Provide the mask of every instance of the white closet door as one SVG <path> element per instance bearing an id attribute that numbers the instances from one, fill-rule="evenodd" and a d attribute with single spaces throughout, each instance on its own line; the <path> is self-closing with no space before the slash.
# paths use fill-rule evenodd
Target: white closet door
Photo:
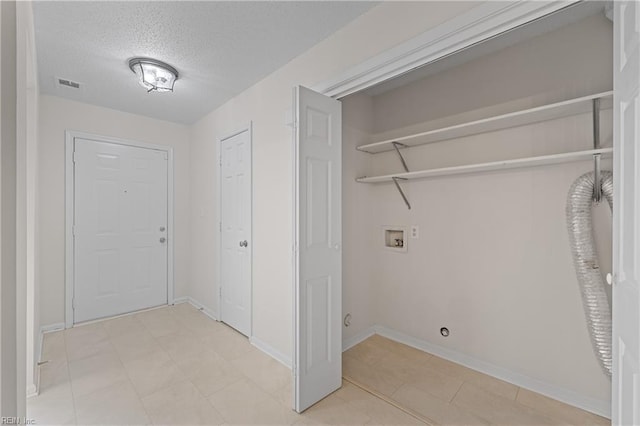
<path id="1" fill-rule="evenodd" d="M 221 320 L 248 337 L 251 331 L 251 296 L 252 292 L 251 257 L 252 250 L 251 231 L 251 184 L 252 180 L 251 147 L 250 132 L 248 130 L 221 141 L 221 228 L 222 232 L 221 245 Z"/>
<path id="2" fill-rule="evenodd" d="M 301 412 L 341 386 L 342 367 L 341 316 L 342 309 L 341 264 L 341 102 L 299 86 L 296 90 L 296 195 L 296 228 L 295 232 L 296 248 L 295 303 L 295 373 L 294 410 Z"/>
<path id="3" fill-rule="evenodd" d="M 639 148 L 640 128 L 640 4 L 636 1 L 615 2 L 614 33 L 614 185 L 613 234 L 614 242 L 613 333 L 612 416 L 612 423 L 616 425 L 640 425 L 640 419 L 640 216 Z"/>
<path id="4" fill-rule="evenodd" d="M 76 138 L 74 156 L 74 221 L 74 323 L 126 313 L 167 303 L 167 230 L 168 194 L 167 190 L 168 166 L 165 152 L 154 150 Z"/>

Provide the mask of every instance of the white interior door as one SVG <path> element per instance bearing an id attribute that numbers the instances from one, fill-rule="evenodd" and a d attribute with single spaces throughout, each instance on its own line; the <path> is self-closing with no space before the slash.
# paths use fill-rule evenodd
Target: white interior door
<path id="1" fill-rule="evenodd" d="M 167 258 L 168 168 L 167 153 L 162 151 L 76 138 L 74 152 L 74 296 L 73 304 L 74 323 L 126 313 L 167 303 Z"/>
<path id="2" fill-rule="evenodd" d="M 295 156 L 295 253 L 295 279 L 294 387 L 294 410 L 301 412 L 341 386 L 342 371 L 341 320 L 342 305 L 341 260 L 342 251 L 341 246 L 341 102 L 301 87 L 297 87 L 295 98 L 296 129 Z"/>
<path id="3" fill-rule="evenodd" d="M 220 149 L 221 175 L 221 228 L 222 232 L 221 243 L 221 320 L 248 337 L 251 331 L 252 261 L 252 243 L 251 239 L 252 225 L 252 185 L 251 136 L 249 129 L 221 141 Z"/>
<path id="4" fill-rule="evenodd" d="M 615 2 L 614 29 L 614 184 L 613 234 L 614 242 L 613 332 L 612 423 L 616 425 L 640 425 L 640 291 L 639 287 L 640 247 L 640 209 L 638 203 L 640 199 L 639 164 L 640 108 L 640 6 L 637 1 Z"/>

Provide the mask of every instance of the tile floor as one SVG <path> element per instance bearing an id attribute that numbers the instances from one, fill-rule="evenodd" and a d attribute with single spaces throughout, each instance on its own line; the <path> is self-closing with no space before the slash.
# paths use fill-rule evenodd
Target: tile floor
<path id="1" fill-rule="evenodd" d="M 180 304 L 95 323 L 45 335 L 42 360 L 48 360 L 41 368 L 41 394 L 27 400 L 28 418 L 35 420 L 37 425 L 70 424 L 86 425 L 91 424 L 139 425 L 148 424 L 218 425 L 223 424 L 394 424 L 423 424 L 413 417 L 349 383 L 301 415 L 291 411 L 291 374 L 289 370 L 254 347 L 242 336 L 223 324 L 212 320 L 188 304 Z"/>
<path id="2" fill-rule="evenodd" d="M 390 399 L 401 406 L 433 423 L 451 425 L 483 425 L 487 424 L 510 425 L 601 425 L 610 424 L 609 420 L 567 405 L 440 358 L 398 343 L 380 336 L 375 335 L 346 351 L 343 357 L 343 373 L 344 377 Z"/>

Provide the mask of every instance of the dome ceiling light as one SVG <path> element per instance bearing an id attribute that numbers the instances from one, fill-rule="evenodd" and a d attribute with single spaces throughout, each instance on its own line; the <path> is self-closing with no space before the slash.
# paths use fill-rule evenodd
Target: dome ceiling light
<path id="1" fill-rule="evenodd" d="M 129 60 L 129 68 L 139 77 L 139 83 L 149 92 L 155 91 L 160 92 L 173 92 L 174 83 L 178 78 L 178 71 L 173 67 L 163 62 L 154 59 L 137 57 Z"/>

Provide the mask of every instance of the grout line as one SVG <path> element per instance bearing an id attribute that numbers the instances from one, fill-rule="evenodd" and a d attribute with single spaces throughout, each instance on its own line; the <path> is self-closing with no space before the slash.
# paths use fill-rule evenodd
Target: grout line
<path id="1" fill-rule="evenodd" d="M 437 423 L 430 419 L 414 411 L 403 406 L 391 398 L 377 391 L 372 389 L 352 378 L 348 376 L 343 374 L 343 378 L 346 382 L 350 383 L 355 386 L 379 399 L 396 408 L 401 411 L 430 426 L 435 426 Z"/>
<path id="2" fill-rule="evenodd" d="M 65 356 L 66 365 L 69 382 L 69 386 L 71 394 L 71 400 L 73 408 L 73 412 L 74 424 L 78 424 L 76 404 L 72 377 L 71 376 L 70 364 L 67 347 L 67 335 L 66 330 L 63 330 L 63 337 Z M 43 340 L 43 346 L 44 344 L 44 338 Z"/>
<path id="3" fill-rule="evenodd" d="M 462 382 L 451 399 L 447 402 L 450 404 L 452 404 L 455 399 L 462 388 L 466 382 L 467 381 L 462 381 Z"/>

